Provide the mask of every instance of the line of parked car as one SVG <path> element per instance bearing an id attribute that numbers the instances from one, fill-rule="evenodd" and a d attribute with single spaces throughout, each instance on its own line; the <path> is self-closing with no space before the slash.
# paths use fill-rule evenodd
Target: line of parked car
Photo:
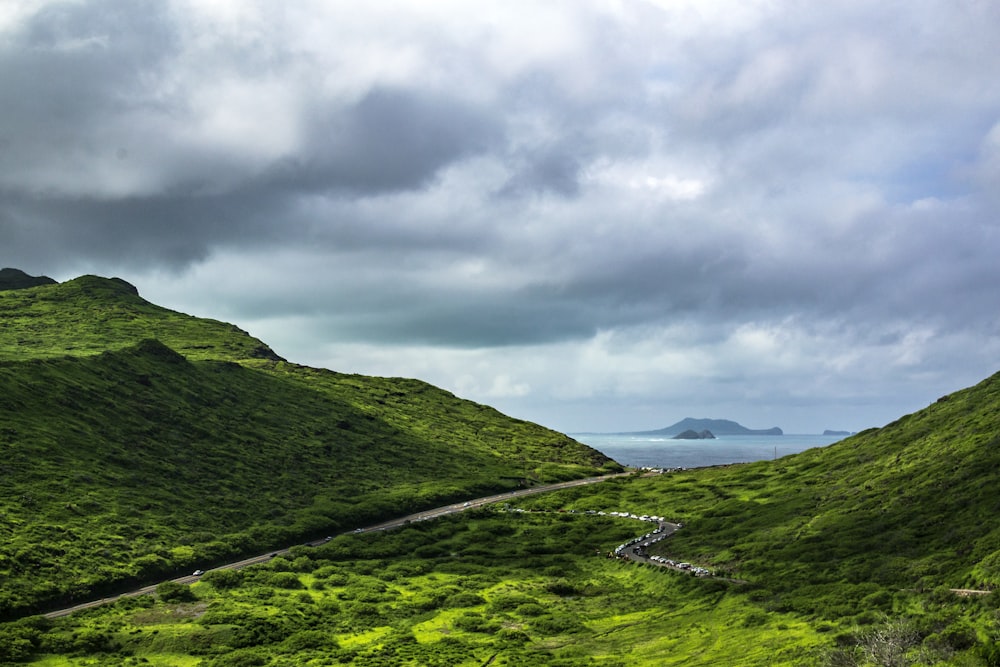
<path id="1" fill-rule="evenodd" d="M 704 577 L 713 574 L 708 569 L 685 562 L 680 562 L 657 555 L 647 555 L 646 549 L 652 545 L 666 538 L 665 529 L 665 521 L 663 517 L 648 515 L 638 516 L 634 514 L 623 512 L 612 512 L 608 515 L 626 518 L 656 522 L 658 527 L 651 532 L 634 538 L 614 549 L 613 556 L 620 558 L 628 558 L 629 550 L 635 556 L 665 566 L 689 572 L 695 576 Z M 683 527 L 683 523 L 676 523 L 678 529 Z"/>
<path id="2" fill-rule="evenodd" d="M 610 516 L 657 523 L 656 528 L 646 534 L 638 536 L 621 545 L 617 546 L 609 556 L 617 558 L 629 558 L 629 551 L 635 556 L 655 563 L 659 565 L 689 572 L 695 576 L 703 577 L 712 576 L 712 572 L 705 568 L 684 562 L 679 562 L 657 555 L 647 555 L 645 549 L 669 536 L 665 531 L 669 524 L 664 517 L 653 515 L 637 515 L 633 513 L 613 511 L 609 512 L 590 510 L 567 510 L 568 513 L 576 514 L 583 513 L 589 515 Z M 507 505 L 504 510 L 515 512 L 526 512 L 521 508 L 513 508 Z M 683 528 L 684 523 L 673 524 L 678 529 Z"/>
<path id="3" fill-rule="evenodd" d="M 624 552 L 631 547 L 632 553 L 638 556 L 645 556 L 644 549 L 664 539 L 668 535 L 663 534 L 665 529 L 663 517 L 647 515 L 637 515 L 625 512 L 611 512 L 607 515 L 617 517 L 634 519 L 644 521 L 656 522 L 658 525 L 652 532 L 636 537 L 623 544 L 616 547 L 613 553 L 617 557 L 621 557 Z M 683 524 L 677 524 L 679 528 Z M 598 514 L 605 514 L 601 512 Z"/>
<path id="4" fill-rule="evenodd" d="M 648 559 L 663 565 L 689 571 L 694 575 L 702 577 L 711 576 L 711 571 L 705 568 L 698 566 L 693 566 L 689 563 L 683 562 L 679 562 L 657 555 L 651 555 Z"/>

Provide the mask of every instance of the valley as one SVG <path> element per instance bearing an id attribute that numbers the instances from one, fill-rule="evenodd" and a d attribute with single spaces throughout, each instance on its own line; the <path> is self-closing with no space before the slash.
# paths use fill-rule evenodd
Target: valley
<path id="1" fill-rule="evenodd" d="M 165 310 L 146 302 L 124 281 L 88 278 L 0 291 L 0 450 L 0 578 L 0 663 L 56 667 L 102 665 L 202 667 L 368 665 L 909 665 L 998 665 L 1000 558 L 1000 478 L 1000 376 L 995 375 L 878 429 L 772 460 L 644 475 L 629 471 L 590 446 L 415 380 L 350 375 L 290 363 L 236 327 Z M 90 599 L 107 604 L 50 616 Z M 645 526 L 621 515 L 658 518 Z"/>

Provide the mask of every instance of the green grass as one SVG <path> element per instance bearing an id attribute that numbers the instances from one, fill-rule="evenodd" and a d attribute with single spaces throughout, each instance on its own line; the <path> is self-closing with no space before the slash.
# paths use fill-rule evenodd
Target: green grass
<path id="1" fill-rule="evenodd" d="M 631 483 L 613 482 L 591 490 L 571 490 L 525 502 L 540 507 L 558 504 L 583 510 L 621 502 L 622 509 L 647 511 L 652 504 L 689 525 L 670 541 L 670 549 L 784 593 L 787 604 L 804 611 L 809 601 L 794 599 L 803 578 L 816 588 L 829 584 L 841 591 L 854 585 L 857 596 L 872 585 L 921 588 L 948 587 L 991 588 L 1000 584 L 1000 495 L 995 492 L 1000 486 L 1000 376 L 995 376 L 882 428 L 860 434 L 830 446 L 771 461 L 675 473 Z"/>
<path id="2" fill-rule="evenodd" d="M 210 573 L 192 588 L 194 603 L 135 599 L 53 622 L 33 617 L 0 625 L 0 659 L 56 665 L 332 665 L 864 665 L 866 649 L 895 647 L 900 665 L 1000 665 L 999 594 L 960 599 L 949 588 L 993 588 L 1000 583 L 1000 375 L 877 430 L 779 460 L 617 480 L 518 500 L 525 513 L 476 511 L 383 533 L 344 536 L 237 573 Z M 224 325 L 153 310 L 130 319 L 107 305 L 113 301 L 132 314 L 149 307 L 118 282 L 82 278 L 72 299 L 47 286 L 0 294 L 0 307 L 17 323 L 0 331 L 0 388 L 0 594 L 9 612 L 24 612 L 40 601 L 95 591 L 323 530 L 339 530 L 477 493 L 588 474 L 609 465 L 599 454 L 562 435 L 510 418 L 417 381 L 344 375 L 290 364 L 262 351 L 262 344 Z M 568 510 L 616 510 L 665 516 L 686 526 L 653 551 L 712 568 L 722 577 L 704 580 L 602 556 L 645 525 Z M 80 325 L 77 344 L 57 330 L 62 312 L 84 321 L 95 307 L 105 325 Z M 114 330 L 102 351 L 101 326 Z M 26 331 L 38 337 L 25 352 Z"/>
<path id="3" fill-rule="evenodd" d="M 59 357 L 64 355 L 89 356 L 130 347 L 145 339 L 156 339 L 190 359 L 239 360 L 257 358 L 278 358 L 269 347 L 231 324 L 190 316 L 157 306 L 141 298 L 133 286 L 122 280 L 85 276 L 67 282 L 25 289 L 0 291 L 0 360 L 25 360 Z"/>
<path id="4" fill-rule="evenodd" d="M 996 595 L 961 599 L 943 589 L 917 590 L 873 582 L 815 585 L 810 577 L 776 559 L 746 584 L 697 578 L 671 571 L 609 559 L 604 554 L 649 525 L 630 520 L 559 511 L 516 513 L 496 507 L 410 525 L 391 532 L 341 536 L 318 548 L 301 547 L 264 565 L 226 574 L 211 572 L 192 588 L 197 602 L 167 604 L 139 598 L 42 625 L 31 637 L 39 665 L 60 657 L 75 665 L 126 659 L 202 658 L 204 667 L 246 659 L 269 665 L 482 665 L 491 659 L 495 665 L 848 665 L 869 637 L 903 622 L 915 632 L 906 664 L 990 665 L 983 656 L 999 632 Z M 564 509 L 582 505 L 668 514 L 674 485 L 682 489 L 681 501 L 690 503 L 686 481 L 667 476 L 651 479 L 634 478 L 519 500 L 519 504 Z M 816 606 L 840 599 L 840 616 L 787 602 L 787 591 L 797 589 Z M 97 649 L 83 650 L 65 637 L 103 638 Z M 682 545 L 671 538 L 660 544 L 680 553 Z M 714 469 L 693 474 L 711 479 Z M 680 531 L 696 534 L 697 522 Z"/>
<path id="5" fill-rule="evenodd" d="M 79 654 L 70 646 L 62 656 L 76 666 L 85 660 L 160 659 L 165 653 L 171 656 L 198 655 L 206 665 L 225 664 L 235 655 L 250 656 L 271 665 L 481 665 L 492 658 L 494 665 L 642 665 L 693 664 L 791 665 L 812 654 L 821 637 L 807 624 L 788 615 L 762 612 L 750 627 L 744 623 L 749 611 L 744 597 L 712 582 L 612 560 L 600 555 L 643 526 L 635 522 L 597 517 L 475 512 L 470 515 L 414 525 L 390 533 L 340 537 L 323 547 L 298 550 L 295 554 L 240 573 L 238 582 L 216 587 L 211 575 L 193 587 L 199 602 L 182 605 L 132 601 L 53 623 L 37 636 L 39 664 L 55 659 L 46 647 L 84 632 L 107 639 L 102 651 Z M 431 549 L 448 555 L 422 557 L 412 552 Z"/>
<path id="6" fill-rule="evenodd" d="M 0 293 L 0 465 L 0 616 L 12 617 L 48 605 L 83 599 L 232 558 L 490 492 L 595 474 L 611 462 L 599 453 L 563 435 L 501 414 L 419 381 L 346 375 L 292 364 L 268 355 L 266 346 L 229 325 L 185 316 L 147 304 L 121 281 L 83 278 L 63 284 Z"/>

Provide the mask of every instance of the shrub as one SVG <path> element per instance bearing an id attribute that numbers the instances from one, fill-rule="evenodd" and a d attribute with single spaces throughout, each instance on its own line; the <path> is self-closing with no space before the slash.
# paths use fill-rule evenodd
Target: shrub
<path id="1" fill-rule="evenodd" d="M 210 664 L 209 662 L 210 667 L 258 667 L 267 664 L 268 659 L 265 657 L 250 651 L 240 651 L 227 654 L 214 659 Z"/>
<path id="2" fill-rule="evenodd" d="M 454 627 L 466 632 L 481 633 L 487 633 L 491 634 L 495 632 L 499 629 L 498 625 L 490 622 L 480 614 L 469 612 L 457 617 L 454 621 Z"/>
<path id="3" fill-rule="evenodd" d="M 528 617 L 536 617 L 545 613 L 546 609 L 536 602 L 532 602 L 520 605 L 515 609 L 515 613 L 521 616 Z"/>
<path id="4" fill-rule="evenodd" d="M 547 615 L 536 618 L 531 624 L 532 628 L 540 634 L 549 636 L 561 634 L 577 633 L 586 629 L 581 622 L 574 617 L 566 614 L 560 614 L 558 615 Z"/>
<path id="5" fill-rule="evenodd" d="M 284 646 L 295 652 L 299 652 L 310 649 L 329 648 L 329 647 L 338 648 L 336 640 L 328 633 L 322 631 L 312 630 L 306 630 L 297 633 L 285 640 Z"/>
<path id="6" fill-rule="evenodd" d="M 243 582 L 243 577 L 242 570 L 228 569 L 211 570 L 204 575 L 201 580 L 220 590 L 238 588 Z"/>
<path id="7" fill-rule="evenodd" d="M 261 617 L 250 617 L 245 620 L 235 633 L 233 639 L 233 646 L 243 648 L 276 643 L 282 641 L 291 634 L 291 630 L 277 619 Z"/>
<path id="8" fill-rule="evenodd" d="M 294 572 L 274 572 L 268 579 L 268 583 L 272 586 L 278 588 L 291 590 L 301 589 L 305 587 Z"/>
<path id="9" fill-rule="evenodd" d="M 500 595 L 496 596 L 490 603 L 489 608 L 491 612 L 505 612 L 512 611 L 518 608 L 519 606 L 537 602 L 535 598 L 522 593 L 511 593 L 513 594 Z"/>
<path id="10" fill-rule="evenodd" d="M 157 594 L 160 599 L 165 602 L 185 602 L 194 601 L 196 598 L 191 590 L 189 586 L 171 581 L 165 581 L 158 585 L 156 589 Z"/>
<path id="11" fill-rule="evenodd" d="M 950 625 L 938 634 L 941 640 L 953 649 L 961 651 L 969 648 L 976 644 L 977 638 L 975 628 L 963 619 Z"/>
<path id="12" fill-rule="evenodd" d="M 442 606 L 446 608 L 453 608 L 474 607 L 486 604 L 485 600 L 480 596 L 470 592 L 461 592 L 450 596 L 443 601 Z"/>
<path id="13" fill-rule="evenodd" d="M 563 578 L 547 585 L 547 590 L 552 593 L 561 597 L 566 597 L 578 594 L 578 589 L 573 585 Z"/>

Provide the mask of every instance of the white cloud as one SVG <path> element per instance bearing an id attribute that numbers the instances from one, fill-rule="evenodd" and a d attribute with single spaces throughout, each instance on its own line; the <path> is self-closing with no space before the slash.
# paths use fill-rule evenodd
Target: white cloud
<path id="1" fill-rule="evenodd" d="M 149 299 L 196 314 L 237 322 L 294 361 L 354 372 L 414 376 L 566 430 L 658 427 L 684 416 L 767 417 L 787 429 L 858 428 L 884 421 L 993 370 L 998 354 L 997 280 L 1000 148 L 996 5 L 929 2 L 909 7 L 855 1 L 818 6 L 794 2 L 617 2 L 612 0 L 496 3 L 440 2 L 176 2 L 138 5 L 83 0 L 0 5 L 0 256 L 3 264 L 65 278 L 80 270 L 129 278 Z"/>

